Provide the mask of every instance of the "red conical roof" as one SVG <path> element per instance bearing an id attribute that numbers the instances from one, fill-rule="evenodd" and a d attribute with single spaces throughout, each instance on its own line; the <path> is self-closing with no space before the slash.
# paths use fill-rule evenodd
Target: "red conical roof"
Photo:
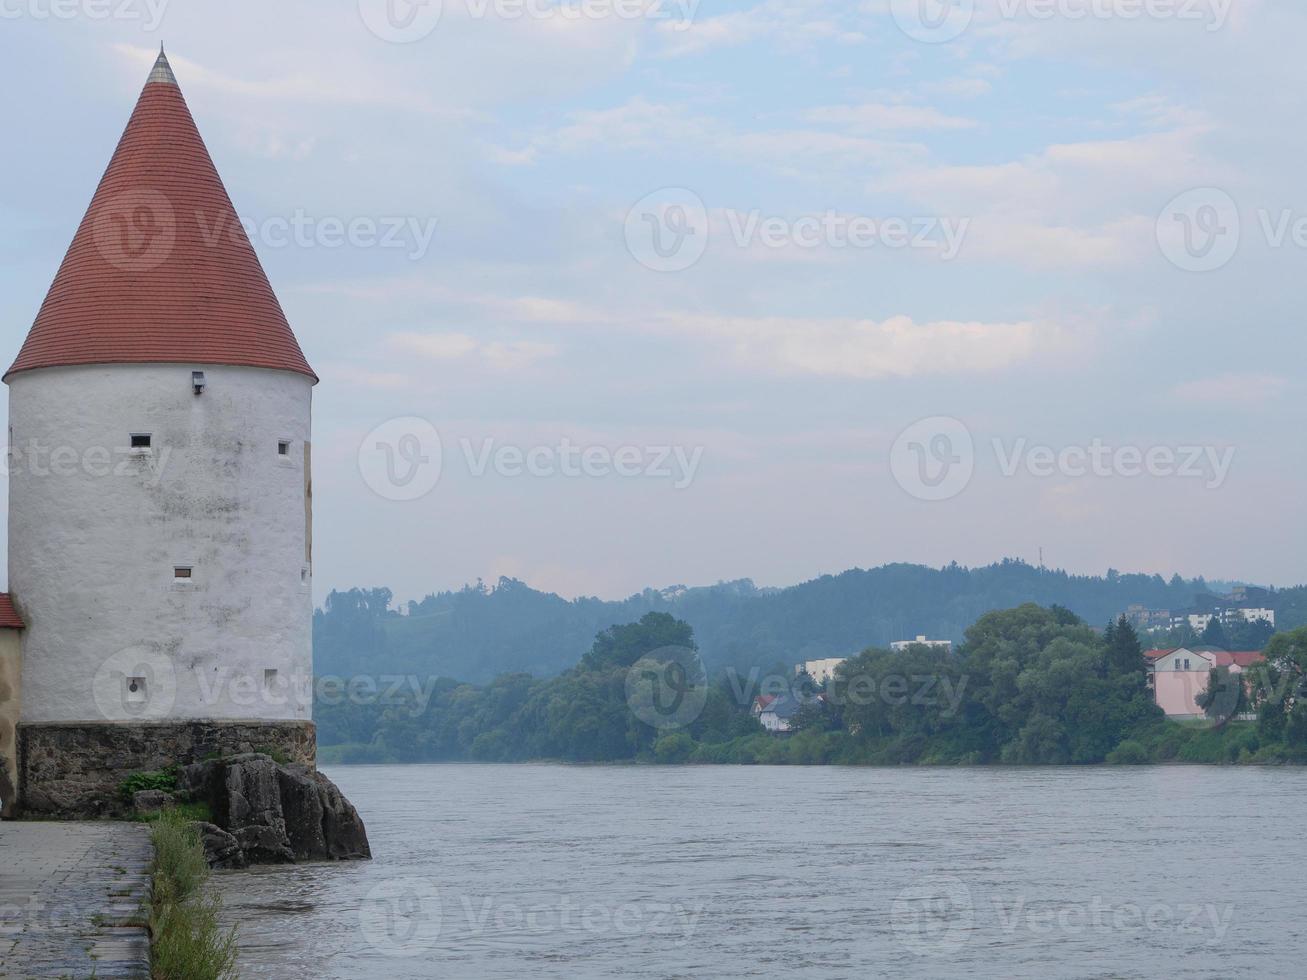
<path id="1" fill-rule="evenodd" d="M 161 362 L 238 365 L 293 371 L 316 378 L 300 348 L 217 173 L 167 61 L 161 52 L 114 154 L 16 361 L 7 373 L 67 365 Z"/>

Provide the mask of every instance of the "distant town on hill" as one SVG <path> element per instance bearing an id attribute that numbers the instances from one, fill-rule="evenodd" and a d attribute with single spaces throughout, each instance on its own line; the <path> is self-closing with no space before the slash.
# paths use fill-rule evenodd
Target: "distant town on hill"
<path id="1" fill-rule="evenodd" d="M 1159 645 L 1192 641 L 1214 615 L 1223 622 L 1233 648 L 1260 649 L 1273 629 L 1288 630 L 1307 624 L 1307 586 L 1263 590 L 1238 583 L 1108 571 L 1104 576 L 1082 576 L 1007 559 L 984 567 L 895 564 L 825 576 L 787 588 L 759 588 L 746 579 L 709 586 L 650 589 L 623 600 L 567 599 L 503 577 L 492 587 L 481 582 L 395 607 L 390 589 L 378 587 L 333 591 L 314 618 L 314 666 L 317 675 L 412 674 L 484 683 L 506 673 L 523 672 L 546 678 L 572 667 L 602 629 L 638 620 L 647 612 L 669 612 L 692 627 L 707 669 L 762 667 L 845 656 L 918 636 L 957 641 L 985 613 L 1029 603 L 1067 608 L 1090 624 L 1105 625 L 1124 613 L 1133 618 L 1144 640 Z"/>

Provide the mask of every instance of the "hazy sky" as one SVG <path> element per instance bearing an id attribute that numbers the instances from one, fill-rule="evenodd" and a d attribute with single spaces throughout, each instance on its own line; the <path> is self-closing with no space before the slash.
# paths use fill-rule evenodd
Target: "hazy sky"
<path id="1" fill-rule="evenodd" d="M 873 0 L 664 1 L 643 13 L 628 0 L 559 8 L 513 0 L 446 0 L 443 8 L 391 1 L 0 0 L 0 64 L 7 151 L 0 156 L 0 349 L 16 353 L 124 126 L 161 39 L 212 154 L 321 384 L 314 395 L 317 596 L 334 587 L 389 584 L 402 598 L 507 574 L 570 596 L 744 577 L 772 585 L 889 561 L 986 563 L 1009 554 L 1089 573 L 1115 568 L 1287 583 L 1305 580 L 1302 285 L 1307 271 L 1307 192 L 1304 187 L 1307 10 L 1286 0 L 961 0 L 940 23 L 936 0 Z"/>

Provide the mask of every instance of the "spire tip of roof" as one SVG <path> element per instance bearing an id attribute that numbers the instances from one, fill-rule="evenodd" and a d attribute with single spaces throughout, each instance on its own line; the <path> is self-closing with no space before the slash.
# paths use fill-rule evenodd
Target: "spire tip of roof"
<path id="1" fill-rule="evenodd" d="M 163 45 L 161 41 L 160 52 L 148 78 L 146 84 L 159 83 L 176 86 L 177 82 L 164 51 Z"/>

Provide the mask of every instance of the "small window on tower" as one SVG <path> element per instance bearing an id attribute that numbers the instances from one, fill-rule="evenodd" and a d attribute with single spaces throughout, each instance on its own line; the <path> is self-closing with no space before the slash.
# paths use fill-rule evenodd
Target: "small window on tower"
<path id="1" fill-rule="evenodd" d="M 126 679 L 126 701 L 130 703 L 140 703 L 148 700 L 147 683 L 145 677 L 130 677 Z"/>
<path id="2" fill-rule="evenodd" d="M 308 584 L 310 575 L 308 567 L 301 567 L 301 584 Z"/>
<path id="3" fill-rule="evenodd" d="M 264 687 L 266 691 L 271 691 L 275 689 L 277 683 L 278 673 L 277 669 L 265 669 L 263 673 L 264 675 Z"/>
<path id="4" fill-rule="evenodd" d="M 190 580 L 192 577 L 192 567 L 188 566 L 174 566 L 174 580 Z"/>
<path id="5" fill-rule="evenodd" d="M 130 437 L 130 447 L 135 450 L 148 449 L 152 448 L 152 435 L 148 433 L 132 433 Z"/>
<path id="6" fill-rule="evenodd" d="M 290 453 L 290 441 L 286 440 L 280 440 L 278 443 L 278 454 L 282 457 L 288 457 Z"/>

